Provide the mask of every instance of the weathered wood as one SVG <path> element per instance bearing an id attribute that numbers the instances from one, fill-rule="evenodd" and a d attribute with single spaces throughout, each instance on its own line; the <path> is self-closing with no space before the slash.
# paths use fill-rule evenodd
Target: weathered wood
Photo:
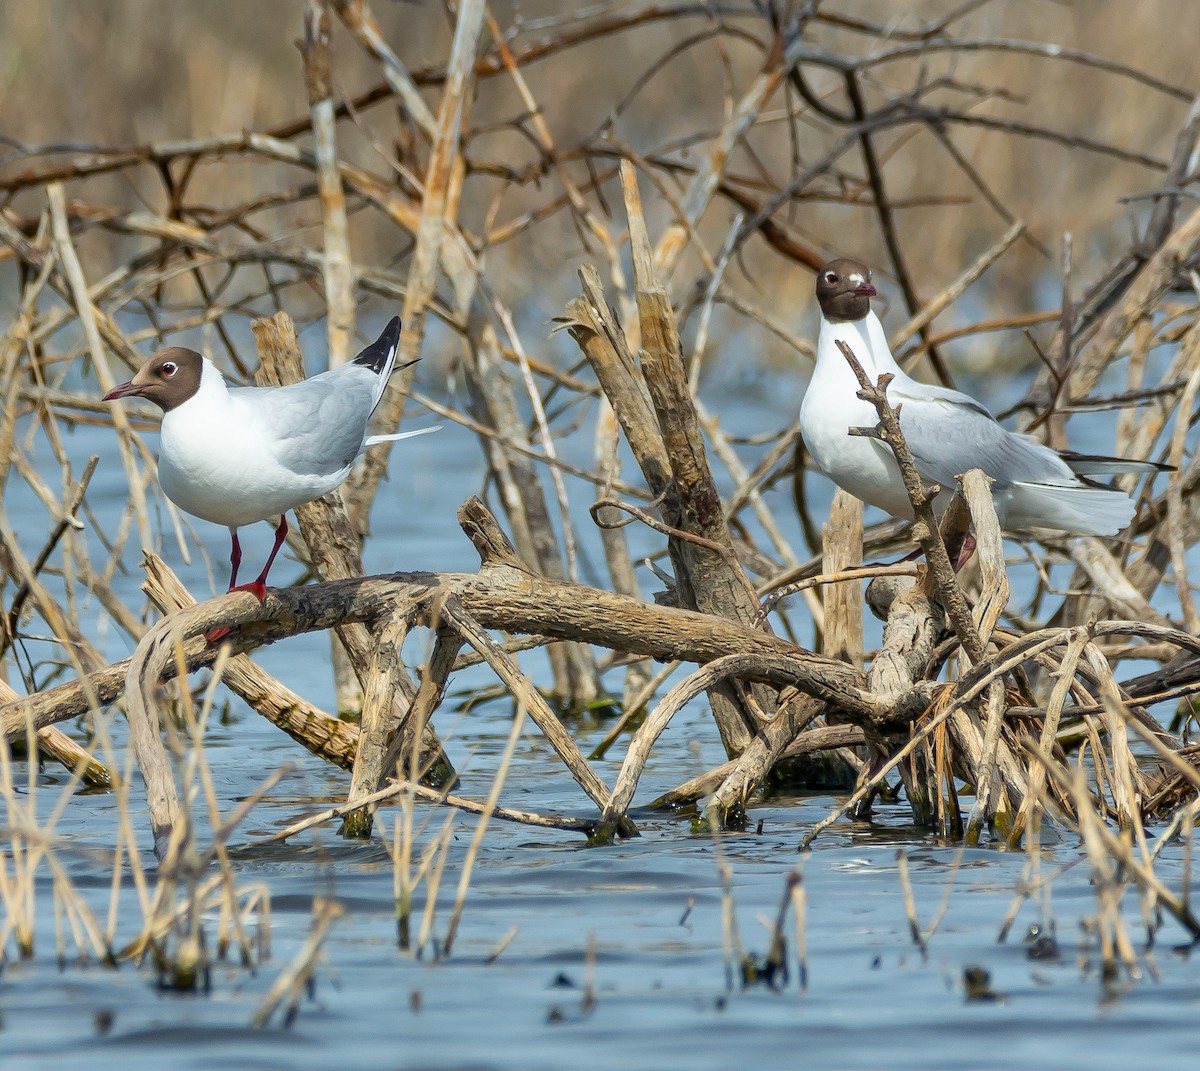
<path id="1" fill-rule="evenodd" d="M 321 710 L 257 665 L 246 654 L 236 654 L 226 661 L 221 682 L 258 713 L 321 759 L 346 769 L 351 768 L 358 743 L 358 727 Z M 173 571 L 156 555 L 147 552 L 142 563 L 147 576 L 141 588 L 162 613 L 169 614 L 198 604 Z"/>
<path id="2" fill-rule="evenodd" d="M 697 542 L 671 535 L 668 540 L 678 605 L 750 625 L 762 621 L 748 581 L 737 562 L 722 505 L 707 459 L 699 419 L 690 393 L 672 309 L 656 275 L 632 168 L 623 167 L 622 174 L 637 287 L 638 324 L 641 341 L 640 368 L 633 358 L 603 296 L 598 276 L 589 268 L 580 272 L 586 295 L 568 306 L 568 329 L 589 360 L 617 416 L 668 527 L 700 538 Z M 751 706 L 767 712 L 775 710 L 776 700 L 768 691 L 757 689 L 750 704 L 724 682 L 708 692 L 714 716 L 728 755 L 740 754 L 753 738 L 757 722 Z"/>
<path id="3" fill-rule="evenodd" d="M 113 775 L 106 765 L 60 730 L 53 726 L 47 726 L 35 731 L 36 746 L 39 752 L 57 761 L 72 772 L 77 772 L 81 782 L 92 787 L 111 788 L 114 783 Z M 5 682 L 0 679 L 0 703 L 8 704 L 20 701 L 20 696 Z"/>
<path id="4" fill-rule="evenodd" d="M 1006 569 L 1000 525 L 990 491 L 992 480 L 978 468 L 961 475 L 960 485 L 974 524 L 976 543 L 975 553 L 980 565 L 980 595 L 973 610 L 973 620 L 982 643 L 988 643 L 1001 613 L 1007 606 L 1010 590 Z M 966 828 L 967 843 L 977 843 L 984 825 L 990 826 L 1001 812 L 1010 812 L 1024 792 L 1009 794 L 1010 789 L 1027 788 L 1023 775 L 1020 783 L 1005 784 L 1000 775 L 1001 762 L 1011 770 L 1020 770 L 1022 765 L 1015 760 L 1001 736 L 1005 699 L 1004 680 L 998 676 L 989 683 L 986 695 L 986 716 L 983 749 L 975 780 L 976 787 L 975 800 Z"/>
<path id="5" fill-rule="evenodd" d="M 597 488 L 597 498 L 602 498 L 611 491 L 612 484 L 620 475 L 619 446 L 619 425 L 611 404 L 606 396 L 599 398 L 596 422 L 594 455 L 598 473 L 606 482 Z M 641 596 L 625 530 L 601 524 L 600 537 L 612 587 L 614 591 L 640 600 Z M 636 708 L 637 698 L 652 677 L 644 663 L 635 660 L 626 668 L 621 707 L 627 713 Z"/>
<path id="6" fill-rule="evenodd" d="M 862 675 L 842 664 L 816 656 L 770 634 L 695 612 L 646 604 L 622 595 L 541 578 L 519 565 L 494 519 L 476 498 L 462 508 L 463 528 L 477 543 L 484 565 L 479 574 L 396 574 L 387 578 L 356 578 L 269 592 L 263 604 L 248 592 L 234 592 L 167 617 L 148 633 L 129 662 L 0 708 L 5 734 L 41 726 L 89 708 L 89 702 L 111 702 L 125 685 L 133 746 L 146 783 L 157 852 L 166 854 L 180 815 L 171 767 L 161 741 L 154 691 L 160 682 L 175 676 L 179 664 L 189 670 L 211 663 L 216 655 L 201 635 L 215 628 L 238 628 L 227 638 L 235 654 L 286 635 L 354 622 L 375 622 L 396 617 L 429 625 L 453 624 L 514 688 L 519 683 L 508 656 L 479 631 L 485 627 L 576 640 L 665 659 L 680 658 L 706 663 L 736 651 L 754 655 L 754 664 L 744 668 L 744 679 L 798 686 L 821 701 L 833 702 L 868 719 L 885 714 L 863 688 Z M 551 714 L 540 723 L 587 793 L 603 808 L 610 797 Z M 526 681 L 531 714 L 539 698 Z"/>
<path id="7" fill-rule="evenodd" d="M 621 171 L 629 221 L 641 335 L 640 368 L 654 408 L 660 436 L 670 465 L 675 498 L 664 505 L 664 518 L 668 524 L 733 550 L 723 508 L 707 458 L 699 420 L 689 388 L 673 312 L 667 295 L 656 274 L 632 165 L 625 161 Z M 695 609 L 752 626 L 758 617 L 758 606 L 734 558 L 720 555 L 694 543 L 685 543 L 681 548 L 693 592 Z M 722 730 L 736 736 L 733 722 Z"/>
<path id="8" fill-rule="evenodd" d="M 588 360 L 618 420 L 652 495 L 665 511 L 667 502 L 675 495 L 670 459 L 660 433 L 649 393 L 614 315 L 607 305 L 598 275 L 589 264 L 579 271 L 585 294 L 567 305 L 567 329 Z M 693 606 L 694 600 L 680 543 L 673 540 L 668 544 L 676 585 L 675 597 L 678 605 Z"/>
<path id="9" fill-rule="evenodd" d="M 926 667 L 944 627 L 944 614 L 940 606 L 929 598 L 919 583 L 912 578 L 885 576 L 874 580 L 868 588 L 867 599 L 875 612 L 886 621 L 881 646 L 872 663 L 869 675 L 869 686 L 881 701 L 894 704 L 909 693 L 923 678 Z"/>
<path id="10" fill-rule="evenodd" d="M 810 727 L 796 736 L 779 757 L 781 762 L 809 755 L 816 752 L 864 745 L 866 737 L 861 727 L 850 725 Z M 740 759 L 729 761 L 681 784 L 644 806 L 644 810 L 667 810 L 691 805 L 696 801 L 715 792 L 737 769 Z"/>
<path id="11" fill-rule="evenodd" d="M 861 669 L 863 665 L 863 601 L 860 594 L 860 583 L 827 584 L 822 591 L 824 609 L 823 626 L 823 653 L 828 657 L 840 660 Z M 823 549 L 822 572 L 831 575 L 862 564 L 863 508 L 862 502 L 840 488 L 834 494 L 828 523 L 823 527 Z"/>
<path id="12" fill-rule="evenodd" d="M 492 325 L 483 322 L 471 335 L 463 351 L 471 411 L 482 426 L 494 429 L 496 435 L 479 435 L 521 558 L 542 574 L 561 580 L 569 579 L 537 468 L 528 452 L 531 446 L 525 420 L 520 415 L 514 384 L 504 365 Z M 572 706 L 581 707 L 593 701 L 601 692 L 597 670 L 586 647 L 556 644 L 547 648 L 554 677 L 554 691 Z"/>
<path id="13" fill-rule="evenodd" d="M 535 722 L 575 780 L 602 812 L 610 805 L 611 793 L 591 768 L 556 715 L 534 686 L 520 670 L 514 659 L 500 648 L 465 610 L 458 597 L 451 595 L 442 602 L 440 609 L 443 619 L 457 630 L 466 642 L 482 655 L 519 702 L 525 706 L 531 719 Z M 636 836 L 636 828 L 626 819 L 621 819 L 622 833 Z"/>
<path id="14" fill-rule="evenodd" d="M 794 691 L 786 694 L 775 714 L 760 730 L 734 762 L 727 775 L 714 790 L 708 809 L 717 819 L 720 828 L 739 828 L 744 825 L 746 811 L 751 795 L 762 786 L 776 764 L 802 733 L 820 714 L 825 705 L 812 697 Z"/>
<path id="15" fill-rule="evenodd" d="M 347 798 L 347 805 L 353 805 L 379 788 L 385 773 L 384 759 L 388 743 L 388 729 L 404 669 L 399 654 L 408 631 L 408 621 L 402 616 L 395 616 L 383 626 L 373 652 L 367 678 L 367 684 L 358 741 Z M 373 808 L 365 806 L 346 815 L 340 831 L 345 837 L 366 838 L 371 834 Z"/>
<path id="16" fill-rule="evenodd" d="M 870 686 L 883 701 L 892 704 L 895 714 L 912 722 L 924 714 L 927 703 L 913 702 L 913 698 L 922 694 L 918 686 L 924 681 L 927 666 L 944 629 L 945 619 L 941 606 L 929 597 L 924 584 L 913 578 L 882 576 L 873 581 L 867 590 L 867 601 L 874 613 L 885 621 L 881 646 L 872 662 L 868 679 Z M 914 820 L 919 825 L 930 827 L 936 822 L 935 792 L 937 772 L 921 753 L 915 753 L 911 762 L 900 764 L 899 769 Z M 871 735 L 875 756 L 885 757 L 901 742 L 879 735 Z"/>
<path id="17" fill-rule="evenodd" d="M 182 812 L 174 779 L 174 771 L 162 742 L 162 730 L 155 693 L 160 682 L 167 677 L 173 677 L 180 660 L 175 657 L 183 652 L 184 634 L 169 628 L 175 618 L 166 618 L 143 638 L 128 663 L 124 687 L 131 746 L 145 786 L 155 853 L 160 862 L 179 855 L 183 842 L 190 834 L 189 826 L 181 824 Z M 197 613 L 198 609 L 181 611 L 178 618 Z"/>
<path id="18" fill-rule="evenodd" d="M 382 763 L 381 775 L 383 779 L 400 775 L 406 760 L 408 780 L 417 781 L 426 774 L 422 761 L 425 755 L 416 742 L 425 738 L 429 721 L 442 700 L 452 672 L 459 665 L 458 654 L 463 645 L 463 637 L 452 628 L 441 623 L 440 603 L 432 610 L 430 626 L 436 631 L 434 647 L 421 678 L 416 698 L 399 724 L 393 729 Z"/>
<path id="19" fill-rule="evenodd" d="M 585 819 L 541 814 L 497 806 L 489 811 L 486 804 L 431 789 L 410 780 L 392 781 L 368 797 L 364 802 L 373 806 L 385 801 L 392 801 L 408 795 L 418 799 L 451 807 L 476 815 L 487 813 L 495 819 L 539 827 L 579 832 L 591 837 L 598 823 L 598 819 Z M 259 846 L 283 842 L 307 830 L 344 815 L 348 810 L 344 804 L 304 818 L 282 830 L 253 844 Z"/>
<path id="20" fill-rule="evenodd" d="M 671 462 L 658 431 L 652 400 L 614 312 L 608 305 L 599 275 L 591 265 L 583 265 L 578 272 L 584 294 L 568 303 L 564 322 L 568 331 L 588 360 L 606 397 L 609 401 L 651 490 L 657 496 L 665 491 L 671 482 Z"/>
<path id="21" fill-rule="evenodd" d="M 572 639 L 661 660 L 677 659 L 704 663 L 738 650 L 762 654 L 761 673 L 752 676 L 778 686 L 792 685 L 864 718 L 887 718 L 860 673 L 767 634 L 691 611 L 645 603 L 612 592 L 546 580 L 510 567 L 490 567 L 477 574 L 401 573 L 328 582 L 290 589 L 270 589 L 262 605 L 247 591 L 226 594 L 175 615 L 174 626 L 189 638 L 184 647 L 189 671 L 211 664 L 216 654 L 198 635 L 219 626 L 239 629 L 227 639 L 238 654 L 298 633 L 326 629 L 348 621 L 373 621 L 398 606 L 420 616 L 437 598 L 453 592 L 482 627 Z M 87 689 L 78 682 L 69 682 L 0 707 L 0 727 L 6 735 L 22 731 L 27 711 L 38 728 L 88 711 L 86 690 L 92 690 L 100 703 L 111 703 L 121 694 L 129 663 L 126 659 L 87 676 Z"/>
<path id="22" fill-rule="evenodd" d="M 761 656 L 735 653 L 713 660 L 674 686 L 647 716 L 632 738 L 615 785 L 612 798 L 602 813 L 598 836 L 603 837 L 627 811 L 652 748 L 675 714 L 691 699 L 702 691 L 710 690 L 715 682 L 733 677 L 745 677 L 758 669 Z M 744 783 L 731 785 L 724 794 L 719 793 L 715 805 L 721 811 L 719 824 L 724 828 L 733 813 L 743 808 L 750 792 L 760 783 L 770 765 L 761 766 L 768 751 L 775 757 L 821 709 L 821 704 L 812 702 L 798 720 L 792 703 L 785 703 L 770 721 L 763 724 L 755 738 L 736 763 L 734 774 L 740 775 Z M 761 765 L 755 769 L 754 759 Z"/>

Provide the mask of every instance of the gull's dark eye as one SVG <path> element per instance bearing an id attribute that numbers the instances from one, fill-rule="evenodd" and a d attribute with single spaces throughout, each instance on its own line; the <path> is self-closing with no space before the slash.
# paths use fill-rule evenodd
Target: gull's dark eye
<path id="1" fill-rule="evenodd" d="M 172 377 L 178 372 L 178 366 L 176 363 L 167 361 L 161 367 L 161 372 L 164 377 Z"/>
<path id="2" fill-rule="evenodd" d="M 835 284 L 838 280 L 838 275 L 834 272 L 830 271 L 825 273 L 824 280 L 827 284 Z"/>

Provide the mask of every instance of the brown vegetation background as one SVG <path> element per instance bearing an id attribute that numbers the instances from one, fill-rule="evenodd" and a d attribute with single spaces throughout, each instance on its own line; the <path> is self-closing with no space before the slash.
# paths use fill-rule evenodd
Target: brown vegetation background
<path id="1" fill-rule="evenodd" d="M 957 123 L 945 128 L 953 146 L 1012 217 L 1026 222 L 1030 236 L 999 263 L 975 298 L 997 316 L 1049 307 L 1061 235 L 1073 233 L 1076 279 L 1089 280 L 1125 246 L 1149 202 L 1119 203 L 1159 185 L 1173 146 L 1193 93 L 1200 14 L 1192 0 L 1096 0 L 1074 3 L 1005 1 L 968 5 L 947 32 L 963 40 L 1023 40 L 1061 45 L 1144 71 L 1177 93 L 1081 63 L 981 48 L 920 52 L 863 71 L 867 107 L 923 82 L 954 81 L 925 99 L 981 117 L 1034 125 L 1113 149 L 1096 151 Z M 299 49 L 304 5 L 298 0 L 147 3 L 142 0 L 15 0 L 0 7 L 0 128 L 8 143 L 1 175 L 29 165 L 19 146 L 129 146 L 276 128 L 307 116 L 304 74 Z M 542 44 L 544 53 L 520 65 L 569 173 L 582 186 L 608 163 L 619 145 L 646 157 L 665 188 L 677 191 L 773 47 L 769 22 L 753 3 L 594 5 L 526 2 L 493 4 L 492 11 L 515 53 Z M 1005 230 L 1006 222 L 928 129 L 907 125 L 875 135 L 899 234 L 918 295 L 935 294 Z M 527 109 L 506 72 L 480 78 L 468 122 L 462 225 L 486 248 L 488 234 L 562 197 L 562 185 L 529 131 Z M 890 270 L 858 151 L 853 147 L 774 216 L 792 237 L 820 254 L 846 252 Z M 561 209 L 487 252 L 492 284 L 508 306 L 541 319 L 556 314 L 576 289 L 574 266 L 588 257 L 572 214 Z M 778 92 L 735 152 L 729 177 L 759 201 L 821 155 L 840 133 L 790 92 Z M 822 3 L 802 31 L 812 46 L 854 58 L 913 44 L 912 33 L 961 8 L 947 2 L 895 3 Z M 435 105 L 454 20 L 442 4 L 386 2 L 372 8 L 384 38 Z M 744 242 L 725 283 L 797 328 L 811 303 L 810 275 L 756 238 Z M 418 135 L 392 99 L 338 125 L 342 159 L 386 174 L 389 153 L 421 152 Z M 296 170 L 258 159 L 201 163 L 188 188 L 193 202 L 229 206 L 303 181 Z M 153 165 L 87 180 L 87 199 L 121 209 L 170 207 Z M 379 66 L 334 19 L 335 93 L 352 97 L 380 84 Z M 362 211 L 351 215 L 351 246 L 357 262 L 392 264 L 408 250 L 409 238 Z M 313 201 L 255 214 L 264 235 L 319 246 L 320 213 Z M 99 271 L 129 255 L 128 239 L 94 231 L 81 238 Z M 724 196 L 704 215 L 699 234 L 718 250 L 737 207 Z M 845 89 L 830 71 L 808 69 L 812 90 L 833 108 L 846 109 Z M 700 263 L 690 255 L 671 281 L 677 303 L 704 277 Z M 634 23 L 566 47 L 552 44 L 604 18 Z M 790 361 L 796 357 L 770 333 L 756 332 L 752 349 Z M 42 191 L 34 188 L 10 201 L 17 213 L 36 215 Z M 616 186 L 611 178 L 588 197 L 607 216 Z M 671 210 L 647 190 L 651 228 L 666 222 Z M 737 318 L 717 313 L 713 339 L 727 340 Z M 1008 359 L 1033 360 L 1030 348 L 1015 339 Z"/>

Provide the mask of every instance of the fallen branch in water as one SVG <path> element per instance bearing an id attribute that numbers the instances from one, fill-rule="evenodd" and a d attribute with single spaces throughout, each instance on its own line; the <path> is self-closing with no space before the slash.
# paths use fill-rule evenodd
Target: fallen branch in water
<path id="1" fill-rule="evenodd" d="M 90 693 L 103 703 L 116 700 L 125 684 L 137 754 L 146 780 L 157 844 L 161 852 L 177 819 L 173 781 L 157 729 L 156 686 L 176 675 L 177 662 L 189 671 L 210 664 L 216 655 L 200 634 L 217 627 L 237 628 L 228 640 L 235 654 L 224 667 L 236 687 L 312 751 L 343 765 L 360 752 L 361 733 L 303 703 L 281 698 L 280 686 L 243 658 L 247 651 L 290 635 L 353 621 L 380 635 L 379 622 L 402 619 L 454 635 L 441 660 L 445 664 L 423 699 L 422 723 L 435 711 L 461 639 L 475 647 L 516 688 L 520 682 L 483 629 L 523 632 L 605 646 L 619 653 L 695 662 L 704 668 L 666 697 L 635 737 L 612 795 L 593 773 L 547 707 L 538 714 L 544 730 L 601 813 L 596 829 L 634 831 L 624 821 L 653 742 L 685 699 L 720 679 L 756 680 L 792 690 L 779 709 L 766 713 L 748 750 L 703 783 L 731 819 L 777 763 L 818 746 L 829 749 L 864 740 L 880 743 L 922 716 L 939 692 L 948 698 L 909 746 L 873 772 L 874 784 L 938 724 L 954 718 L 1004 674 L 1070 640 L 1072 630 L 1050 630 L 1006 644 L 953 686 L 933 684 L 921 677 L 939 628 L 922 588 L 910 585 L 881 607 L 890 622 L 869 680 L 852 667 L 814 654 L 774 636 L 729 621 L 537 576 L 522 565 L 486 507 L 473 498 L 460 509 L 460 521 L 482 558 L 478 574 L 404 574 L 337 581 L 271 592 L 263 605 L 246 593 L 234 593 L 177 611 L 150 630 L 133 658 L 92 674 L 85 681 L 57 687 L 0 707 L 6 736 L 85 712 Z M 1200 642 L 1177 631 L 1134 622 L 1100 622 L 1091 635 L 1132 634 L 1200 650 Z M 1006 754 L 980 744 L 964 751 L 962 777 L 990 768 L 989 754 Z M 824 703 L 853 725 L 805 729 Z M 1004 782 L 1014 792 L 1025 775 L 1006 758 L 999 765 Z M 380 777 L 395 769 L 396 727 L 387 741 L 389 758 Z M 147 561 L 154 588 L 164 586 L 160 563 Z M 684 788 L 663 804 L 688 798 Z M 164 602 L 185 600 L 159 591 Z M 523 695 L 538 695 L 527 683 Z"/>
<path id="2" fill-rule="evenodd" d="M 482 564 L 479 574 L 407 574 L 338 581 L 270 592 L 263 605 L 247 593 L 233 593 L 180 611 L 164 619 L 146 635 L 131 660 L 92 675 L 86 683 L 59 687 L 0 709 L 6 734 L 30 720 L 37 727 L 86 710 L 89 691 L 105 703 L 120 695 L 122 668 L 135 749 L 145 779 L 157 851 L 164 853 L 178 815 L 174 783 L 159 734 L 156 693 L 159 684 L 176 676 L 177 664 L 189 671 L 212 663 L 216 653 L 205 644 L 201 634 L 215 628 L 239 628 L 228 640 L 238 654 L 289 635 L 354 622 L 367 623 L 375 632 L 379 622 L 401 617 L 415 624 L 448 624 L 445 608 L 449 600 L 462 611 L 457 626 L 471 635 L 468 618 L 485 627 L 599 644 L 617 651 L 707 663 L 739 650 L 756 657 L 742 669 L 743 679 L 793 687 L 867 720 L 888 718 L 888 714 L 864 688 L 863 674 L 763 632 L 694 612 L 651 605 L 614 593 L 548 580 L 522 568 L 491 514 L 474 498 L 460 510 L 460 522 L 480 553 Z M 571 762 L 576 777 L 603 810 L 609 795 L 581 757 Z M 562 736 L 558 745 L 562 754 L 570 754 L 569 737 Z M 557 723 L 546 721 L 553 738 Z"/>

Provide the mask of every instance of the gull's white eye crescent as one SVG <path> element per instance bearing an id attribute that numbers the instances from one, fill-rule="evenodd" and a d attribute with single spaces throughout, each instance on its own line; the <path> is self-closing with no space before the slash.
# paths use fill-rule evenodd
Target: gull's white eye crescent
<path id="1" fill-rule="evenodd" d="M 827 271 L 824 276 L 824 281 L 828 284 L 834 284 L 838 281 L 838 277 L 836 273 L 832 271 Z"/>
<path id="2" fill-rule="evenodd" d="M 164 377 L 172 377 L 178 372 L 178 366 L 176 363 L 167 361 L 161 367 L 161 372 Z"/>

